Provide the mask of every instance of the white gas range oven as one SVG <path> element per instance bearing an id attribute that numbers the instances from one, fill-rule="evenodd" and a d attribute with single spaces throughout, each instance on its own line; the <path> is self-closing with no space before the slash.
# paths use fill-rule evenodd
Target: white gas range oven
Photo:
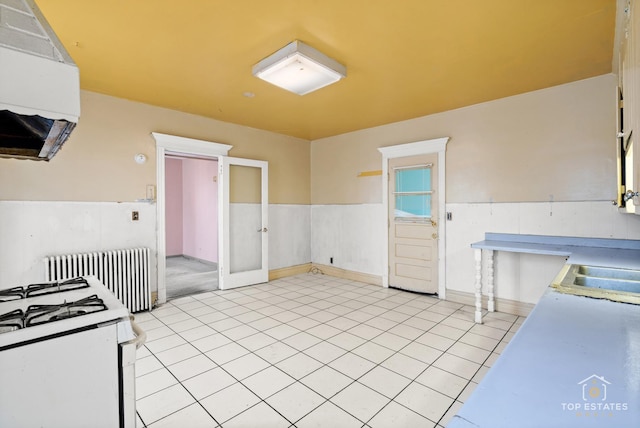
<path id="1" fill-rule="evenodd" d="M 134 324 L 126 307 L 93 276 L 65 281 L 32 285 L 0 290 L 0 427 L 84 428 L 88 427 L 123 428 L 135 427 L 135 350 L 144 342 L 145 334 Z"/>

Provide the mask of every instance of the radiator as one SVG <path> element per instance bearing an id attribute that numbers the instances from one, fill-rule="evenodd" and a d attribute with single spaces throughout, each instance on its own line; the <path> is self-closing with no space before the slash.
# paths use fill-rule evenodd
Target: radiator
<path id="1" fill-rule="evenodd" d="M 96 277 L 132 312 L 137 312 L 151 309 L 150 282 L 149 274 L 150 270 L 150 250 L 146 248 L 134 248 L 86 253 L 51 256 L 45 258 L 45 275 L 46 281 L 58 281 L 83 276 L 92 275 Z"/>

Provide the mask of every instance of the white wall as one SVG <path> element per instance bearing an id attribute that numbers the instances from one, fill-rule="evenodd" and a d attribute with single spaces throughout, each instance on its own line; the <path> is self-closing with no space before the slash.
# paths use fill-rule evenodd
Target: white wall
<path id="1" fill-rule="evenodd" d="M 626 239 L 640 239 L 640 216 L 619 213 L 610 201 L 589 201 L 591 202 L 521 203 L 464 203 L 447 204 L 447 212 L 452 212 L 452 220 L 446 222 L 446 267 L 447 289 L 472 293 L 474 289 L 475 274 L 473 252 L 470 248 L 471 243 L 484 239 L 485 232 Z M 496 287 L 495 292 L 497 297 L 530 303 L 535 303 L 558 272 L 565 261 L 563 257 L 520 254 L 496 252 L 495 265 Z"/>
<path id="2" fill-rule="evenodd" d="M 109 202 L 64 202 L 0 201 L 0 288 L 4 288 L 44 281 L 44 258 L 48 256 L 103 250 L 139 247 L 147 247 L 151 249 L 151 280 L 152 288 L 156 288 L 156 208 L 154 204 L 130 202 L 123 203 Z M 132 221 L 131 211 L 139 211 L 139 221 Z"/>
<path id="3" fill-rule="evenodd" d="M 301 205 L 269 204 L 269 269 L 276 269 L 305 264 L 311 262 L 311 209 L 310 205 Z"/>
<path id="4" fill-rule="evenodd" d="M 382 227 L 384 223 L 385 211 L 382 204 L 312 205 L 311 210 L 311 258 L 312 262 L 326 265 L 330 265 L 330 258 L 333 257 L 333 266 L 352 271 L 376 275 L 383 275 L 383 245 L 384 231 Z"/>
<path id="5" fill-rule="evenodd" d="M 147 247 L 151 249 L 151 289 L 157 290 L 156 205 L 148 203 L 82 202 L 0 201 L 0 289 L 44 281 L 44 258 L 48 256 L 135 247 Z M 269 270 L 310 263 L 310 205 L 269 205 L 269 212 Z M 139 211 L 139 221 L 131 221 L 131 211 Z"/>
<path id="6" fill-rule="evenodd" d="M 484 240 L 484 232 L 632 239 L 640 239 L 640 216 L 622 214 L 608 201 L 524 203 L 455 203 L 446 205 L 446 211 L 452 213 L 452 221 L 446 221 L 446 289 L 474 293 L 475 272 L 473 251 L 470 246 L 473 242 Z M 384 210 L 382 204 L 361 204 L 357 205 L 312 205 L 311 262 L 328 265 L 330 257 L 334 258 L 333 266 L 362 273 L 381 276 L 383 271 L 382 240 L 384 233 Z M 496 252 L 495 263 L 496 297 L 529 303 L 535 303 L 565 262 L 565 257 L 507 253 Z"/>

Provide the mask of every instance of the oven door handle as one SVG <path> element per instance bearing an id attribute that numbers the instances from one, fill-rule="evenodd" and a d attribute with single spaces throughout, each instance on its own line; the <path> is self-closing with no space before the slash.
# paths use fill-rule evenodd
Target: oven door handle
<path id="1" fill-rule="evenodd" d="M 131 326 L 133 331 L 136 336 L 137 337 L 128 343 L 135 344 L 137 350 L 146 342 L 147 335 L 145 331 L 134 321 L 134 316 L 130 314 L 130 320 Z"/>

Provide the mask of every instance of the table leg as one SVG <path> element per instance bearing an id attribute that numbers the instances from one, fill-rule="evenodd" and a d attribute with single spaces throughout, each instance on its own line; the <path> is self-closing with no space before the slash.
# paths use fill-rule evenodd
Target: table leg
<path id="1" fill-rule="evenodd" d="M 475 267 L 476 271 L 475 282 L 475 323 L 482 323 L 482 296 L 481 292 L 482 280 L 482 249 L 474 249 Z"/>
<path id="2" fill-rule="evenodd" d="M 488 298 L 488 312 L 495 312 L 494 286 L 494 250 L 487 250 L 487 276 Z"/>

